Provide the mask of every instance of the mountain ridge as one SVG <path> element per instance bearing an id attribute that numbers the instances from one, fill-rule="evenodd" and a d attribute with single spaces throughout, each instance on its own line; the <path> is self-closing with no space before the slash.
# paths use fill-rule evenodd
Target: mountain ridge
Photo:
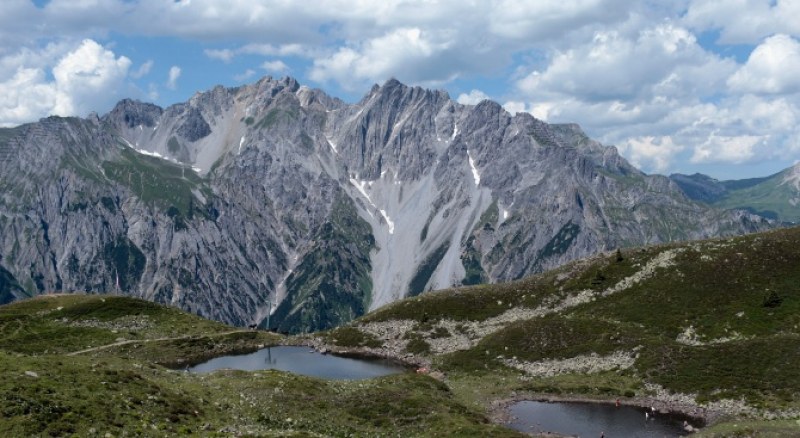
<path id="1" fill-rule="evenodd" d="M 743 209 L 770 219 L 790 223 L 797 223 L 800 219 L 800 165 L 796 164 L 781 171 L 766 177 L 719 181 L 706 175 L 696 173 L 692 175 L 674 174 L 669 176 L 689 198 L 720 208 L 733 209 Z"/>
<path id="2" fill-rule="evenodd" d="M 197 314 L 241 326 L 261 322 L 272 311 L 271 327 L 283 331 L 304 331 L 332 327 L 403 296 L 463 283 L 508 280 L 539 272 L 599 251 L 632 245 L 749 232 L 774 226 L 749 213 L 716 210 L 691 201 L 666 177 L 645 175 L 625 161 L 614 148 L 589 139 L 577 125 L 549 125 L 523 112 L 513 117 L 495 102 L 485 101 L 473 106 L 457 104 L 444 92 L 406 86 L 395 80 L 373 87 L 360 102 L 348 104 L 289 78 L 267 78 L 236 88 L 217 87 L 167 108 L 125 99 L 104 117 L 54 118 L 0 132 L 0 149 L 8 154 L 0 166 L 1 265 L 28 296 L 54 290 L 115 291 L 178 306 Z"/>

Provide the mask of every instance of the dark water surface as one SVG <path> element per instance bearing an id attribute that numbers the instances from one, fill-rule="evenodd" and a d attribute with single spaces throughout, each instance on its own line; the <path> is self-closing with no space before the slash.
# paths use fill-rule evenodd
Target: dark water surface
<path id="1" fill-rule="evenodd" d="M 188 371 L 199 373 L 208 372 L 220 369 L 232 369 L 250 371 L 273 369 L 321 378 L 350 380 L 370 378 L 404 372 L 405 368 L 388 360 L 376 359 L 355 359 L 320 353 L 312 350 L 308 347 L 290 346 L 278 346 L 266 348 L 250 354 L 226 356 L 216 358 L 189 368 Z"/>
<path id="2" fill-rule="evenodd" d="M 571 436 L 598 438 L 604 433 L 605 438 L 674 437 L 689 435 L 683 430 L 683 421 L 687 418 L 673 414 L 656 414 L 647 420 L 645 415 L 646 409 L 628 406 L 617 407 L 611 404 L 563 402 L 521 401 L 510 405 L 509 410 L 514 419 L 508 426 L 516 430 L 530 433 L 551 432 Z"/>

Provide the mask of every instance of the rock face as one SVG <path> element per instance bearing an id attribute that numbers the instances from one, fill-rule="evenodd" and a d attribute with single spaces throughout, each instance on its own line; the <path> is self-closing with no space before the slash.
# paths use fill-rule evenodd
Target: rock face
<path id="1" fill-rule="evenodd" d="M 125 99 L 103 118 L 49 118 L 33 124 L 0 130 L 0 300 L 56 291 L 117 292 L 175 305 L 200 315 L 238 325 L 262 322 L 271 311 L 270 326 L 285 332 L 329 328 L 401 297 L 452 285 L 509 280 L 551 268 L 574 259 L 617 247 L 743 233 L 771 227 L 764 219 L 741 211 L 720 211 L 689 200 L 668 177 L 646 175 L 629 165 L 615 150 L 589 139 L 577 125 L 549 125 L 526 114 L 511 115 L 490 100 L 474 106 L 459 105 L 442 92 L 406 86 L 394 80 L 373 88 L 360 102 L 352 105 L 300 85 L 293 79 L 265 78 L 254 84 L 237 88 L 218 87 L 166 109 Z"/>

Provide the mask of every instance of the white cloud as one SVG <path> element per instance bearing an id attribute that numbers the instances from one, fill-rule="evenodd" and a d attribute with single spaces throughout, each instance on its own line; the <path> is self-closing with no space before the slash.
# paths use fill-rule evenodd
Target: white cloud
<path id="1" fill-rule="evenodd" d="M 56 85 L 46 81 L 44 70 L 32 68 L 20 68 L 10 80 L 0 83 L 0 126 L 5 127 L 31 121 L 50 114 L 55 105 Z"/>
<path id="2" fill-rule="evenodd" d="M 732 136 L 718 136 L 712 133 L 705 142 L 695 147 L 694 152 L 691 158 L 691 162 L 696 163 L 722 162 L 735 163 L 741 163 L 753 158 L 756 152 L 755 148 L 758 144 L 763 143 L 765 139 L 759 136 L 750 135 Z"/>
<path id="3" fill-rule="evenodd" d="M 177 86 L 177 81 L 181 75 L 182 71 L 180 67 L 176 66 L 172 66 L 168 73 L 168 79 L 165 86 L 169 89 L 175 90 Z"/>
<path id="4" fill-rule="evenodd" d="M 668 170 L 676 154 L 684 149 L 681 145 L 676 145 L 672 138 L 668 136 L 657 137 L 651 136 L 638 137 L 631 138 L 619 146 L 620 152 L 627 156 L 635 166 L 657 172 L 664 172 Z"/>
<path id="5" fill-rule="evenodd" d="M 539 120 L 546 121 L 551 117 L 551 112 L 555 110 L 555 105 L 550 102 L 543 102 L 527 103 L 520 101 L 512 101 L 504 102 L 503 106 L 505 110 L 512 114 L 523 112 L 529 113 Z"/>
<path id="6" fill-rule="evenodd" d="M 590 43 L 575 46 L 565 51 L 556 53 L 544 70 L 534 70 L 517 83 L 518 88 L 529 95 L 555 93 L 591 101 L 646 99 L 658 94 L 669 92 L 672 96 L 678 93 L 695 94 L 700 90 L 706 93 L 720 88 L 720 80 L 726 77 L 735 67 L 733 61 L 722 59 L 702 49 L 692 34 L 685 29 L 664 23 L 655 27 L 642 29 L 630 35 L 614 30 L 597 31 Z"/>
<path id="7" fill-rule="evenodd" d="M 791 161 L 800 158 L 800 43 L 800 0 L 680 0 L 676 2 L 631 2 L 624 0 L 495 0 L 475 3 L 458 0 L 329 0 L 305 9 L 285 0 L 195 0 L 173 2 L 158 0 L 50 0 L 43 9 L 23 0 L 0 1 L 0 123 L 16 123 L 53 112 L 56 107 L 78 111 L 117 98 L 112 91 L 129 94 L 130 85 L 125 78 L 142 78 L 153 68 L 148 61 L 132 71 L 128 59 L 113 54 L 112 42 L 90 55 L 109 70 L 95 69 L 107 81 L 89 86 L 95 93 L 81 91 L 77 79 L 61 81 L 51 75 L 59 62 L 78 49 L 84 37 L 104 41 L 115 35 L 179 38 L 206 46 L 206 57 L 230 63 L 239 56 L 262 57 L 252 64 L 272 72 L 286 74 L 289 65 L 311 65 L 306 71 L 292 71 L 308 79 L 360 93 L 373 83 L 395 77 L 409 84 L 438 87 L 458 79 L 460 87 L 476 90 L 457 96 L 460 102 L 474 102 L 486 96 L 478 89 L 490 89 L 503 100 L 509 112 L 525 111 L 550 122 L 577 122 L 604 143 L 617 144 L 628 158 L 650 169 L 664 169 L 688 161 L 754 162 L 771 156 Z M 480 82 L 510 76 L 511 87 L 503 93 Z M 153 99 L 164 84 L 152 80 L 146 94 Z M 167 86 L 178 87 L 179 70 L 173 69 Z M 255 74 L 255 67 L 234 77 L 243 81 Z M 748 48 L 755 48 L 746 62 L 737 61 Z M 714 45 L 705 41 L 718 30 L 720 37 Z M 78 72 L 77 62 L 68 68 Z"/>
<path id="8" fill-rule="evenodd" d="M 135 79 L 141 78 L 147 75 L 151 70 L 154 64 L 154 60 L 149 60 L 144 63 L 136 70 L 130 73 L 130 76 Z"/>
<path id="9" fill-rule="evenodd" d="M 238 82 L 243 82 L 249 79 L 255 75 L 256 71 L 252 69 L 247 69 L 246 71 L 241 74 L 236 75 L 234 76 L 234 80 Z"/>
<path id="10" fill-rule="evenodd" d="M 84 115 L 90 111 L 98 109 L 108 102 L 110 98 L 118 98 L 126 91 L 122 88 L 132 61 L 123 56 L 117 58 L 113 52 L 105 49 L 96 42 L 88 39 L 82 42 L 78 49 L 68 54 L 57 63 L 52 72 L 57 86 L 55 113 L 60 115 L 75 114 Z M 107 94 L 103 96 L 98 95 L 99 92 Z"/>
<path id="11" fill-rule="evenodd" d="M 763 38 L 778 33 L 794 35 L 800 35 L 800 2 L 793 0 L 777 0 L 773 1 L 751 0 L 692 0 L 683 19 L 688 26 L 700 30 L 720 30 L 719 42 L 723 44 L 735 44 L 758 43 Z"/>
<path id="12" fill-rule="evenodd" d="M 525 102 L 515 101 L 509 101 L 503 104 L 503 108 L 510 113 L 514 115 L 521 112 L 528 112 L 532 114 L 531 110 L 527 108 Z"/>
<path id="13" fill-rule="evenodd" d="M 798 102 L 784 94 L 800 90 L 800 67 L 795 68 L 795 58 L 800 59 L 799 43 L 788 36 L 771 37 L 759 47 L 744 66 L 701 48 L 692 32 L 673 24 L 664 23 L 651 27 L 598 31 L 590 42 L 554 52 L 542 67 L 532 69 L 515 83 L 520 95 L 528 100 L 515 99 L 505 104 L 508 110 L 526 111 L 550 122 L 579 122 L 589 133 L 607 144 L 616 144 L 624 156 L 647 171 L 662 172 L 680 167 L 681 160 L 697 163 L 743 163 L 790 157 L 800 149 L 793 141 L 800 136 Z"/>
<path id="14" fill-rule="evenodd" d="M 119 99 L 130 94 L 131 90 L 126 80 L 131 63 L 129 59 L 123 56 L 118 57 L 112 52 L 104 48 L 95 41 L 87 39 L 80 42 L 78 46 L 60 55 L 52 47 L 43 49 L 40 53 L 34 53 L 27 49 L 10 56 L 15 59 L 31 61 L 31 66 L 20 65 L 11 77 L 0 78 L 0 126 L 11 126 L 30 121 L 52 114 L 67 116 L 75 115 L 84 116 L 91 111 L 102 111 L 107 109 Z M 52 73 L 52 79 L 48 79 L 47 70 Z"/>
<path id="15" fill-rule="evenodd" d="M 776 94 L 791 93 L 800 91 L 800 43 L 788 35 L 775 35 L 767 39 L 754 49 L 745 65 L 740 68 L 734 75 L 730 77 L 727 83 L 735 92 Z"/>
<path id="16" fill-rule="evenodd" d="M 289 67 L 285 63 L 280 60 L 276 60 L 272 61 L 266 61 L 261 64 L 261 68 L 269 72 L 280 74 L 289 71 Z"/>
<path id="17" fill-rule="evenodd" d="M 321 53 L 320 51 L 305 46 L 300 44 L 287 44 L 276 46 L 269 44 L 250 43 L 234 49 L 205 49 L 203 53 L 210 58 L 220 60 L 226 63 L 230 63 L 236 57 L 242 55 L 281 56 L 289 56 L 312 57 Z"/>
<path id="18" fill-rule="evenodd" d="M 448 56 L 447 52 L 451 47 L 452 42 L 440 34 L 428 32 L 418 28 L 400 28 L 352 47 L 343 47 L 331 55 L 315 60 L 308 77 L 319 82 L 334 80 L 347 89 L 353 90 L 358 89 L 369 83 L 382 82 L 391 77 L 396 77 L 403 81 L 415 83 L 433 83 L 452 80 L 457 76 L 458 72 L 445 73 L 438 69 L 432 70 L 426 67 L 433 59 L 447 63 Z"/>
<path id="19" fill-rule="evenodd" d="M 517 40 L 550 38 L 554 36 L 563 34 L 565 29 L 575 29 L 587 25 L 620 21 L 626 17 L 631 6 L 629 2 L 622 0 L 612 0 L 608 1 L 598 0 L 535 1 L 500 0 L 491 5 L 488 12 L 489 29 L 494 33 L 500 36 Z"/>
<path id="20" fill-rule="evenodd" d="M 425 85 L 439 85 L 471 73 L 500 72 L 510 61 L 515 50 L 537 50 L 542 41 L 557 42 L 569 35 L 587 28 L 611 24 L 624 19 L 630 6 L 622 0 L 498 1 L 466 3 L 459 0 L 388 0 L 378 4 L 369 0 L 331 0 L 300 9 L 296 3 L 279 0 L 232 0 L 222 5 L 217 0 L 198 0 L 171 2 L 156 0 L 90 0 L 84 1 L 52 0 L 42 8 L 17 3 L 0 23 L 21 21 L 27 25 L 18 26 L 19 39 L 30 41 L 50 37 L 46 35 L 107 37 L 112 32 L 137 36 L 165 36 L 219 43 L 247 42 L 237 47 L 206 49 L 206 56 L 226 62 L 245 54 L 277 57 L 296 56 L 314 59 L 310 76 L 321 82 L 335 81 L 352 90 L 395 76 L 406 82 Z M 38 26 L 32 23 L 47 23 L 46 33 Z M 355 68 L 355 75 L 349 75 L 346 68 Z"/>
<path id="21" fill-rule="evenodd" d="M 458 96 L 457 101 L 458 103 L 466 105 L 476 105 L 484 100 L 490 99 L 490 97 L 480 90 L 474 89 L 467 93 L 462 93 Z"/>
<path id="22" fill-rule="evenodd" d="M 218 59 L 226 63 L 230 63 L 236 55 L 236 52 L 230 49 L 207 49 L 203 51 L 207 57 L 214 59 Z"/>

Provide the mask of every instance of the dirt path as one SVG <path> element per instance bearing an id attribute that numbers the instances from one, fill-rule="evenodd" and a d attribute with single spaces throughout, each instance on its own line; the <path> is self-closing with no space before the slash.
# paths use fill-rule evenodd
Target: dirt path
<path id="1" fill-rule="evenodd" d="M 197 339 L 219 337 L 239 333 L 247 332 L 251 330 L 244 330 L 240 329 L 226 332 L 205 335 L 197 336 L 193 336 L 187 335 L 175 337 L 168 337 L 148 339 L 128 340 L 119 341 L 113 343 L 72 352 L 66 354 L 66 356 L 73 356 L 107 349 L 130 344 L 142 343 L 159 342 L 179 340 L 190 339 Z"/>

